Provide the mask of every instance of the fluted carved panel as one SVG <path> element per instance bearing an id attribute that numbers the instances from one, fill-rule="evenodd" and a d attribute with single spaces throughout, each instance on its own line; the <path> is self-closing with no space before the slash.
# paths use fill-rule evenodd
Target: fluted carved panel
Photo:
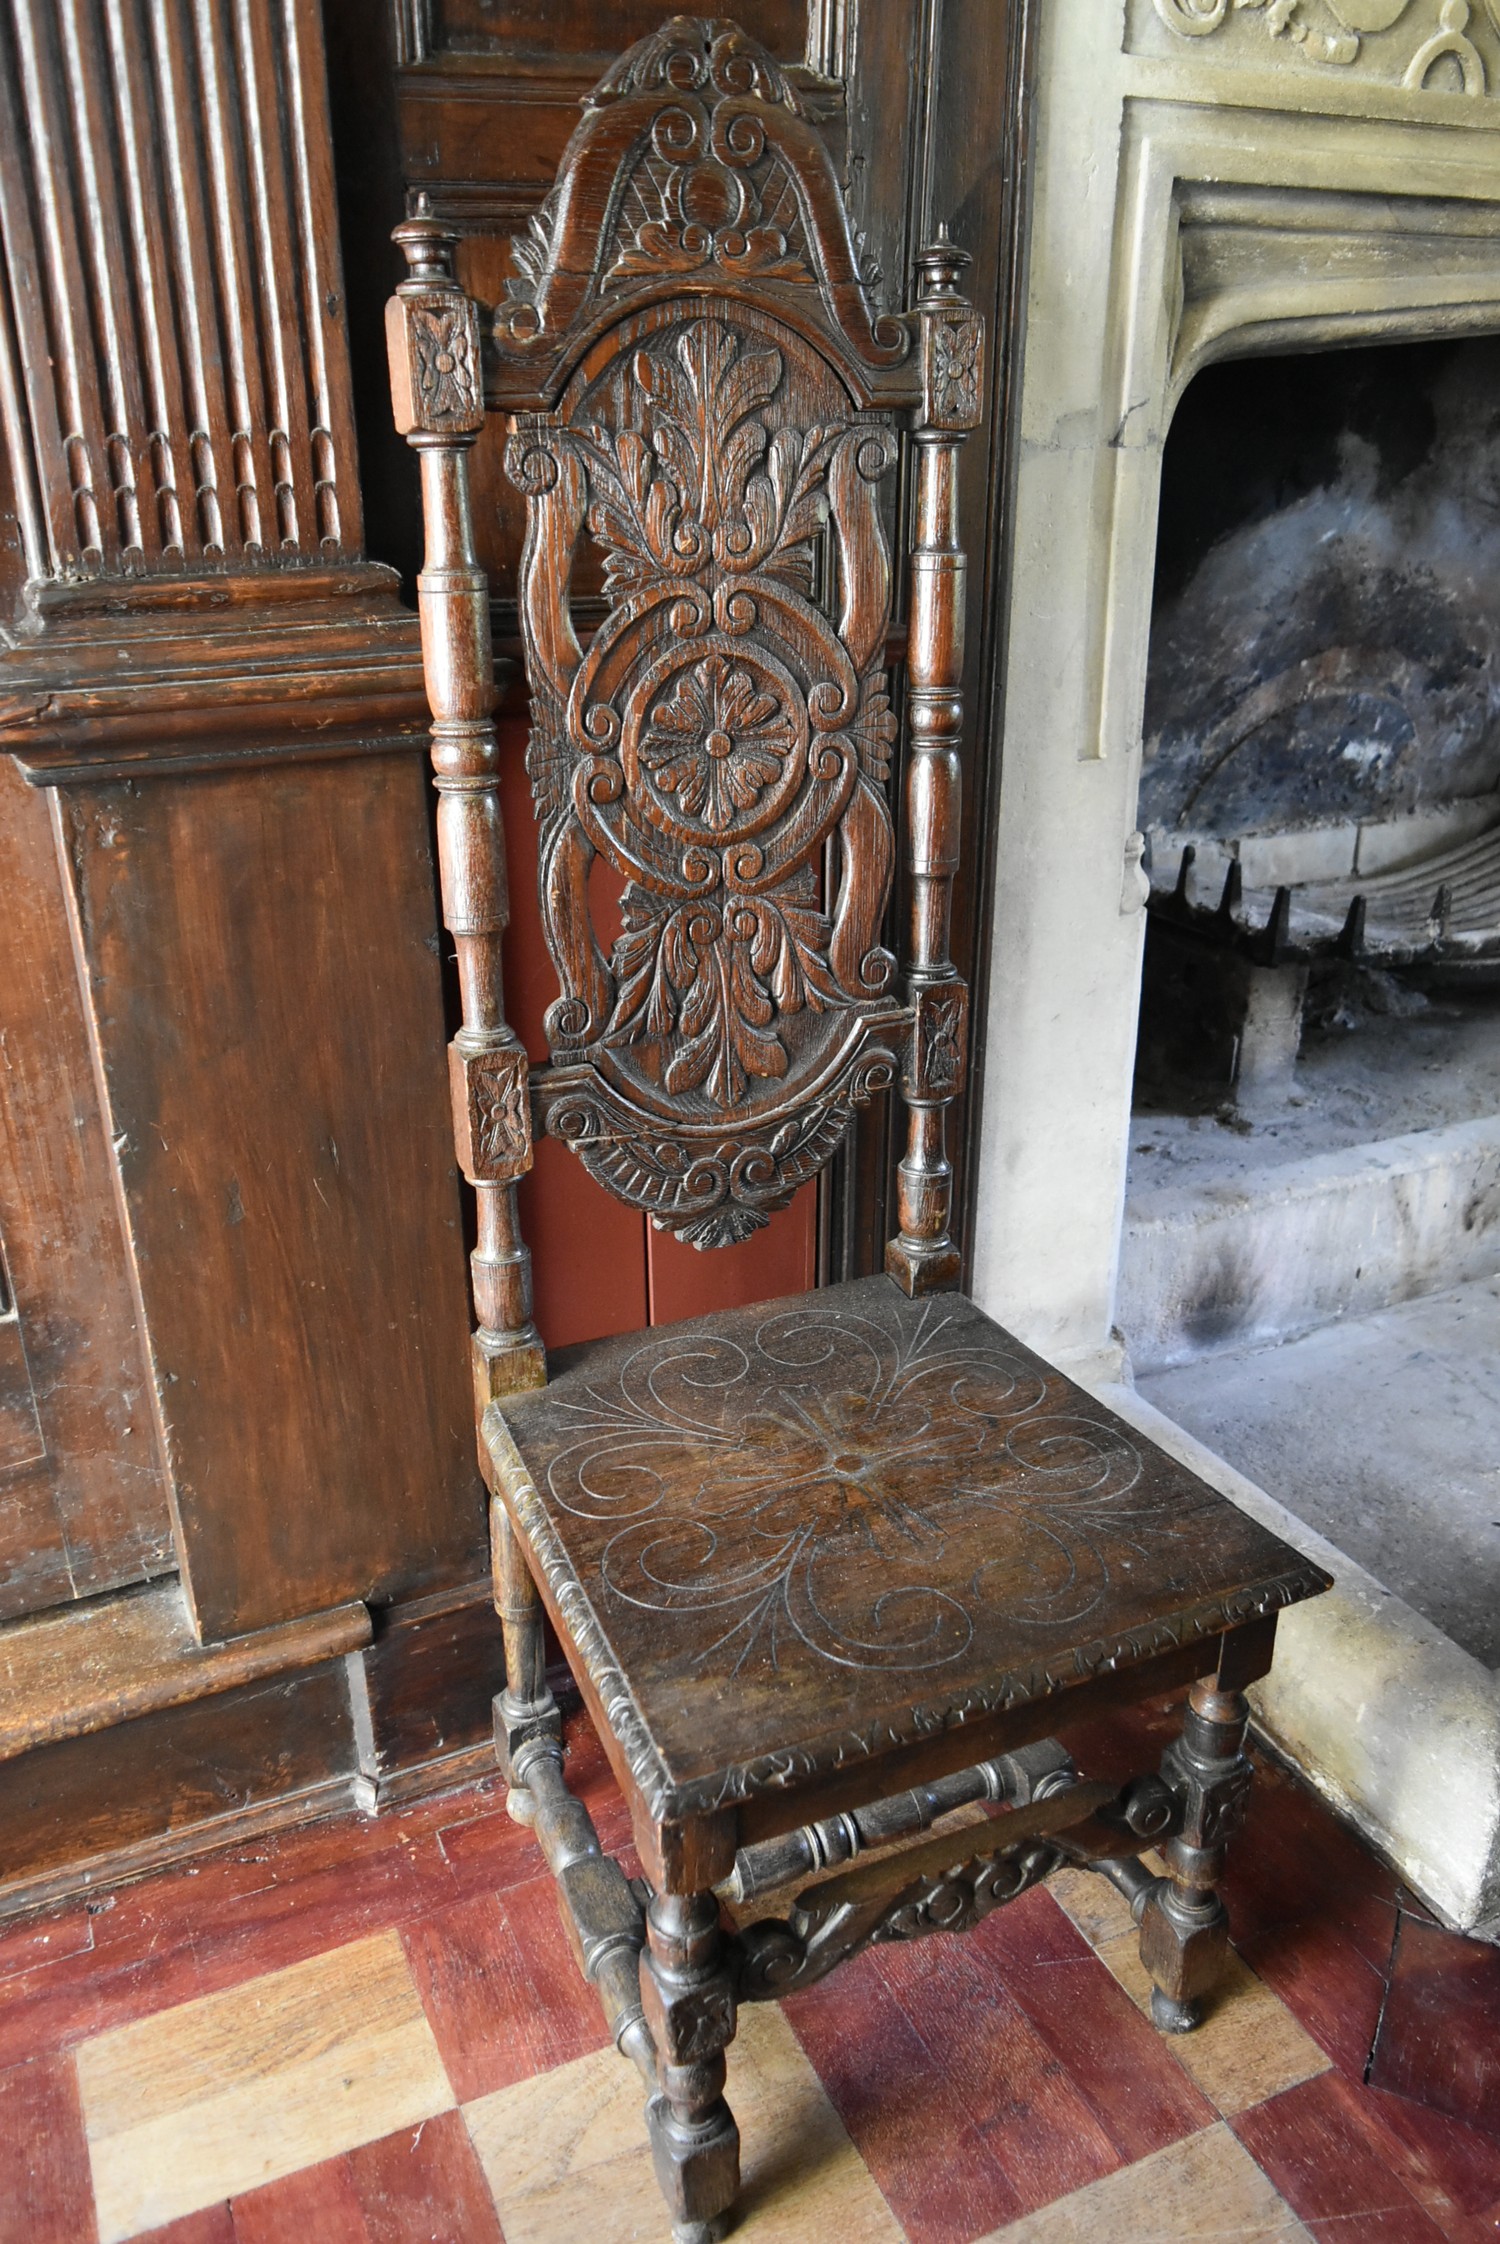
<path id="1" fill-rule="evenodd" d="M 0 0 L 0 226 L 5 254 L 0 309 L 0 392 L 30 577 L 59 579 L 240 569 L 339 560 L 359 552 L 360 530 L 317 0 Z"/>

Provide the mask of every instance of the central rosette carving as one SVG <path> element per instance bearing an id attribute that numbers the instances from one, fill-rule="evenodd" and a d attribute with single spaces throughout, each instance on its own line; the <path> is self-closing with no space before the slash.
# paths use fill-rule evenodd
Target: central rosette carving
<path id="1" fill-rule="evenodd" d="M 674 686 L 650 710 L 639 748 L 640 759 L 659 790 L 674 797 L 682 812 L 721 837 L 758 803 L 780 778 L 797 741 L 797 726 L 772 683 L 716 650 L 677 676 Z"/>

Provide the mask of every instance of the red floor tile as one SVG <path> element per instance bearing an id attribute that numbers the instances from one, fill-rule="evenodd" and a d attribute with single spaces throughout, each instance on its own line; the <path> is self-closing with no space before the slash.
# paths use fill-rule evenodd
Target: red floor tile
<path id="1" fill-rule="evenodd" d="M 784 2011 L 854 2143 L 913 2244 L 965 2244 L 1023 2213 L 1022 2201 L 878 1969 L 871 1950 L 817 1986 L 786 2001 Z"/>
<path id="2" fill-rule="evenodd" d="M 96 2234 L 88 2157 L 74 2071 L 70 2060 L 39 2058 L 0 2074 L 0 2244 L 93 2244 Z"/>
<path id="3" fill-rule="evenodd" d="M 505 2244 L 490 2196 L 460 2113 L 451 2111 L 234 2199 L 224 2244 Z M 221 2244 L 219 2231 L 205 2237 L 202 2244 Z M 184 2237 L 180 2244 L 198 2244 L 198 2239 Z"/>
<path id="4" fill-rule="evenodd" d="M 371 2244 L 370 2233 L 348 2157 L 342 2155 L 264 2186 L 237 2198 L 233 2203 L 232 2244 Z"/>
<path id="5" fill-rule="evenodd" d="M 557 1888 L 548 1872 L 541 1877 L 504 1895 L 502 1906 L 510 1935 L 523 1955 L 532 1993 L 531 2013 L 527 2023 L 528 2046 L 534 2056 L 534 2071 L 543 2071 L 609 2044 L 597 1997 L 584 1979 L 562 1926 Z"/>
<path id="6" fill-rule="evenodd" d="M 497 1892 L 535 1877 L 541 1857 L 534 1833 L 513 1821 L 503 1807 L 489 1806 L 482 1815 L 460 1815 L 439 1831 L 437 1839 L 449 1874 L 455 1899 Z"/>
<path id="7" fill-rule="evenodd" d="M 1360 1952 L 1364 1942 L 1356 1903 L 1351 1900 L 1348 1917 L 1342 1920 L 1327 1901 L 1315 1913 L 1244 1937 L 1230 1921 L 1235 1944 L 1255 1972 L 1271 1987 L 1332 2061 L 1351 2081 L 1362 2079 L 1377 2028 L 1384 1991 L 1384 1974 Z"/>
<path id="8" fill-rule="evenodd" d="M 1238 2116 L 1230 2124 L 1267 2175 L 1321 2244 L 1430 2244 L 1441 2244 L 1443 2232 L 1382 2156 L 1361 2105 L 1365 2093 L 1335 2071 L 1320 2075 Z"/>
<path id="9" fill-rule="evenodd" d="M 229 2206 L 225 2204 L 203 2210 L 143 2234 L 134 2240 L 134 2244 L 236 2244 L 236 2234 Z"/>
<path id="10" fill-rule="evenodd" d="M 877 1968 L 927 2051 L 926 2094 L 952 2103 L 954 2122 L 969 2121 L 1025 2211 L 1036 2210 L 1113 2171 L 1122 2160 L 1077 2085 L 983 1959 L 969 1954 L 967 1939 L 939 1938 L 925 1942 L 884 1946 L 874 1951 Z"/>
<path id="11" fill-rule="evenodd" d="M 583 1978 L 561 1929 L 556 1888 L 549 1874 L 499 1896 L 479 1896 L 404 1929 L 403 1940 L 455 2094 L 462 2103 L 565 2062 L 605 2044 L 607 2037 L 596 1997 Z"/>
<path id="12" fill-rule="evenodd" d="M 349 2154 L 350 2163 L 371 2244 L 489 2244 L 504 2244 L 500 2224 L 460 2112 L 450 2110 L 414 2129 L 389 2136 Z"/>
<path id="13" fill-rule="evenodd" d="M 7 1980 L 0 2006 L 0 2068 L 67 2048 L 91 2035 L 193 1998 L 202 1991 L 196 1956 L 191 1948 L 171 1948 L 162 1954 L 109 1968 L 97 1952 L 86 1952 Z"/>
<path id="14" fill-rule="evenodd" d="M 1365 2132 L 1379 2156 L 1404 2183 L 1454 2244 L 1493 2244 L 1500 2235 L 1500 2141 L 1398 2095 L 1375 2088 L 1355 2089 L 1356 2106 Z"/>
<path id="15" fill-rule="evenodd" d="M 996 1912 L 965 1941 L 966 1956 L 1005 1990 L 1058 2060 L 1095 2115 L 1122 2161 L 1130 2164 L 1215 2121 L 1218 2113 L 1189 2081 L 1162 2038 L 1101 1963 L 1049 1893 L 1041 1888 Z"/>
<path id="16" fill-rule="evenodd" d="M 1230 1846 L 1223 1890 L 1237 1944 L 1312 1918 L 1339 1927 L 1346 1941 L 1379 1973 L 1387 1970 L 1394 1936 L 1400 1881 L 1339 1823 L 1312 1791 L 1259 1753 L 1244 1826 Z"/>
<path id="17" fill-rule="evenodd" d="M 1368 2077 L 1370 2082 L 1495 2136 L 1500 2152 L 1500 1948 L 1459 1935 L 1402 1912 L 1395 1955 Z"/>

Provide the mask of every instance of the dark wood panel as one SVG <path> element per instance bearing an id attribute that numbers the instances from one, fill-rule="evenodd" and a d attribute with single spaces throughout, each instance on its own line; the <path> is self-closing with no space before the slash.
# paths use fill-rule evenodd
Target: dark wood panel
<path id="1" fill-rule="evenodd" d="M 513 67 L 530 59 L 579 58 L 588 65 L 592 84 L 620 51 L 659 26 L 667 13 L 660 0 L 574 0 L 565 8 L 553 0 L 398 0 L 413 28 L 420 17 L 421 31 L 408 34 L 410 60 L 466 53 L 503 56 Z M 800 60 L 806 40 L 808 0 L 741 0 L 736 19 L 783 60 Z"/>
<path id="2" fill-rule="evenodd" d="M 492 1725 L 492 1700 L 505 1681 L 500 1627 L 486 1579 L 470 1584 L 449 1600 L 422 1601 L 382 1616 L 374 1644 L 350 1658 L 362 1681 L 364 1702 L 359 1711 L 361 1770 L 378 1788 L 404 1771 L 482 1746 L 488 1754 Z"/>
<path id="3" fill-rule="evenodd" d="M 0 985 L 4 992 L 0 1023 L 0 1215 L 11 1317 L 0 1319 L 0 1349 L 7 1367 L 5 1445 L 0 1448 L 0 1619 L 167 1572 L 174 1566 L 166 1484 L 155 1441 L 147 1369 L 131 1297 L 127 1256 L 87 1041 L 46 797 L 28 787 L 9 758 L 0 758 Z"/>
<path id="4" fill-rule="evenodd" d="M 9 1888 L 34 1887 L 50 1873 L 79 1870 L 85 1862 L 151 1847 L 157 1860 L 193 1844 L 214 1845 L 215 1828 L 272 1803 L 303 1800 L 305 1813 L 320 1787 L 330 1787 L 352 1772 L 353 1748 L 342 1662 L 334 1662 L 293 1677 L 253 1686 L 40 1749 L 0 1766 L 0 1907 Z"/>
<path id="5" fill-rule="evenodd" d="M 442 1008 L 424 778 L 416 756 L 396 755 L 71 789 L 57 795 L 151 1341 L 159 1410 L 174 1473 L 187 1585 L 203 1633 L 222 1637 L 356 1597 L 374 1597 L 478 1570 L 483 1534 L 464 1361 L 461 1212 L 443 1104 Z"/>
<path id="6" fill-rule="evenodd" d="M 178 1581 L 169 1580 L 32 1618 L 5 1630 L 0 1668 L 0 1759 L 258 1680 L 313 1665 L 370 1643 L 372 1619 L 363 1604 L 354 1603 L 215 1646 L 202 1646 L 195 1637 Z"/>

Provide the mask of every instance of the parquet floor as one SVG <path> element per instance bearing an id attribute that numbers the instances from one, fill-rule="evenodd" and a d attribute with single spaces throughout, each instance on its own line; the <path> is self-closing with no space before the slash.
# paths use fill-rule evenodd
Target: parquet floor
<path id="1" fill-rule="evenodd" d="M 663 2244 L 667 2231 L 650 2173 L 636 2075 L 610 2049 L 563 1941 L 550 1882 L 492 1782 L 373 1821 L 350 1816 L 230 1850 L 0 1932 L 0 2244 Z M 1305 1791 L 1265 1768 L 1227 1892 L 1239 1955 L 1223 2001 L 1198 2035 L 1164 2042 L 1147 2023 L 1129 1919 L 1104 1881 L 1079 1874 L 1025 1897 L 966 1938 L 875 1950 L 801 1997 L 744 2014 L 729 2086 L 745 2144 L 745 2244 L 1165 2244 L 1317 2238 L 1323 2244 L 1475 2244 L 1500 2237 L 1500 2140 L 1363 2084 L 1399 1911 L 1410 1897 Z M 610 1845 L 624 1847 L 624 1808 L 582 1720 L 571 1725 L 572 1773 Z M 1167 1723 L 1154 1711 L 1074 1744 L 1096 1774 L 1154 1755 Z"/>

